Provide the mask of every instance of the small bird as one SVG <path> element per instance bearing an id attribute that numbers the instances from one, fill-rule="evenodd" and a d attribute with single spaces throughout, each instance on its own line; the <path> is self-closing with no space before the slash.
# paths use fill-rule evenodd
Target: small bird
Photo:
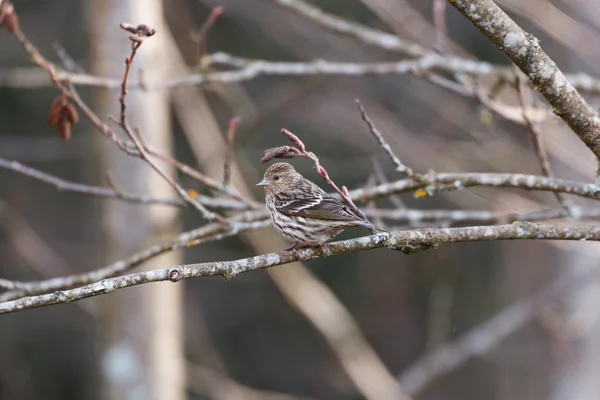
<path id="1" fill-rule="evenodd" d="M 266 194 L 266 206 L 268 215 L 275 229 L 280 232 L 285 239 L 292 243 L 285 251 L 295 250 L 299 247 L 321 247 L 323 243 L 339 234 L 348 227 L 361 226 L 371 229 L 377 229 L 374 225 L 354 213 L 346 206 L 300 174 L 288 163 L 279 162 L 272 165 L 266 170 L 263 180 L 256 185 L 263 186 Z"/>

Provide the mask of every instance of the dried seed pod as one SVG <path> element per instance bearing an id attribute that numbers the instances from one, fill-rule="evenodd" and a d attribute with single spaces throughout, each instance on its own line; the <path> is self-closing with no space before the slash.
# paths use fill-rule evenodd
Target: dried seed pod
<path id="1" fill-rule="evenodd" d="M 64 140 L 69 140 L 71 136 L 71 132 L 72 124 L 78 123 L 79 119 L 77 111 L 73 105 L 69 103 L 66 96 L 63 94 L 58 96 L 53 100 L 48 117 L 48 123 L 56 128 L 59 137 Z"/>
<path id="2" fill-rule="evenodd" d="M 58 134 L 59 137 L 63 140 L 69 140 L 71 137 L 71 123 L 65 120 L 63 120 L 56 126 Z"/>
<path id="3" fill-rule="evenodd" d="M 73 124 L 77 124 L 79 122 L 79 118 L 78 113 L 75 107 L 71 103 L 67 103 L 64 107 L 65 114 L 68 121 Z"/>
<path id="4" fill-rule="evenodd" d="M 305 151 L 305 146 L 303 142 L 294 134 L 286 129 L 282 129 L 280 133 L 284 136 L 291 142 L 295 145 L 297 149 L 303 152 Z"/>
<path id="5" fill-rule="evenodd" d="M 294 158 L 301 153 L 296 148 L 289 146 L 280 146 L 282 147 L 277 147 L 264 150 L 264 155 L 261 159 L 261 163 L 265 163 L 275 158 L 285 159 L 290 158 Z"/>

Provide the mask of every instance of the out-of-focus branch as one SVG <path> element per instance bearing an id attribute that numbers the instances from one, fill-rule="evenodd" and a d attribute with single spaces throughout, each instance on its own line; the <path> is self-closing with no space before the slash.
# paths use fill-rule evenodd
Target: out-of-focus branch
<path id="1" fill-rule="evenodd" d="M 187 370 L 189 389 L 196 394 L 203 396 L 209 396 L 213 399 L 242 400 L 314 400 L 308 397 L 262 390 L 260 390 L 245 386 L 215 371 L 197 364 L 188 363 Z"/>
<path id="2" fill-rule="evenodd" d="M 493 226 L 437 229 L 423 229 L 380 234 L 324 244 L 322 249 L 309 248 L 301 249 L 297 253 L 286 252 L 270 253 L 233 261 L 225 261 L 183 265 L 176 266 L 166 269 L 146 271 L 113 278 L 104 279 L 94 283 L 73 289 L 19 299 L 0 303 L 0 314 L 58 304 L 64 304 L 99 295 L 106 294 L 118 289 L 154 282 L 169 281 L 174 282 L 194 277 L 219 275 L 229 279 L 246 272 L 302 261 L 381 248 L 391 248 L 395 249 L 425 246 L 430 247 L 448 243 L 501 240 L 559 240 L 600 241 L 600 226 L 560 226 L 536 224 L 524 222 L 514 224 Z"/>
<path id="3" fill-rule="evenodd" d="M 443 375 L 455 370 L 472 358 L 483 356 L 495 348 L 500 342 L 519 329 L 541 312 L 546 305 L 573 290 L 578 290 L 598 273 L 598 269 L 584 269 L 559 280 L 554 284 L 527 297 L 506 308 L 488 320 L 456 340 L 441 346 L 419 359 L 400 375 L 399 380 L 407 392 L 412 396 L 416 396 L 430 384 Z"/>
<path id="4" fill-rule="evenodd" d="M 223 187 L 229 187 L 230 183 L 231 173 L 231 165 L 233 158 L 234 149 L 235 143 L 235 132 L 240 118 L 235 117 L 230 120 L 228 124 L 227 137 L 227 148 L 224 160 Z"/>
<path id="5" fill-rule="evenodd" d="M 564 74 L 540 47 L 538 39 L 523 30 L 491 0 L 480 0 L 476 2 L 464 0 L 451 0 L 450 3 L 479 29 L 521 69 L 538 90 L 552 106 L 555 113 L 564 120 L 594 154 L 600 160 L 600 117 L 572 85 Z"/>
<path id="6" fill-rule="evenodd" d="M 148 196 L 138 195 L 133 195 L 119 192 L 114 189 L 71 182 L 24 165 L 16 161 L 11 161 L 0 157 L 0 168 L 8 169 L 18 173 L 55 186 L 59 190 L 79 193 L 93 196 L 119 199 L 129 202 L 147 204 L 158 204 L 178 206 L 184 206 L 183 200 L 175 199 L 165 199 L 153 198 Z"/>
<path id="7" fill-rule="evenodd" d="M 62 275 L 66 274 L 72 269 L 67 262 L 46 243 L 20 213 L 0 198 L 0 228 L 5 232 L 8 239 L 15 251 L 26 263 L 33 270 L 43 276 Z M 93 317 L 97 316 L 96 304 L 83 302 L 78 304 L 80 308 Z M 9 280 L 0 279 L 0 289 L 12 288 L 14 282 Z"/>
<path id="8" fill-rule="evenodd" d="M 353 62 L 336 62 L 324 60 L 301 62 L 270 61 L 244 58 L 220 52 L 205 56 L 205 64 L 210 65 L 220 64 L 237 68 L 231 71 L 216 71 L 200 74 L 193 74 L 159 82 L 130 80 L 127 86 L 127 90 L 163 90 L 175 87 L 216 83 L 233 83 L 246 81 L 265 75 L 296 76 L 352 76 L 406 74 L 415 70 L 470 74 L 474 76 L 496 76 L 508 81 L 513 81 L 514 75 L 509 67 L 479 61 L 457 58 L 444 58 L 436 53 L 432 53 L 409 60 L 394 62 L 373 62 L 369 63 Z M 51 86 L 52 82 L 45 74 L 27 69 L 21 68 L 17 70 L 0 71 L 0 87 L 33 88 Z M 118 89 L 121 83 L 118 79 L 71 72 L 56 69 L 56 80 L 67 81 L 75 85 Z M 585 73 L 566 74 L 567 78 L 576 89 L 592 93 L 600 93 L 600 81 Z"/>
<path id="9" fill-rule="evenodd" d="M 272 0 L 276 3 L 307 19 L 328 30 L 354 38 L 368 45 L 417 57 L 431 52 L 424 47 L 408 41 L 403 40 L 396 35 L 368 27 L 358 23 L 344 19 L 323 11 L 313 5 L 301 0 Z"/>
<path id="10" fill-rule="evenodd" d="M 157 204 L 183 207 L 188 205 L 180 199 L 157 198 L 149 196 L 126 193 L 118 189 L 91 185 L 68 181 L 61 178 L 44 172 L 25 165 L 19 162 L 5 159 L 0 157 L 0 168 L 10 170 L 54 186 L 60 191 L 72 192 L 91 196 L 115 199 L 128 202 L 143 204 Z M 236 210 L 241 211 L 250 209 L 248 205 L 239 201 L 225 198 L 215 198 L 197 194 L 194 200 L 199 202 L 206 207 L 213 210 Z"/>

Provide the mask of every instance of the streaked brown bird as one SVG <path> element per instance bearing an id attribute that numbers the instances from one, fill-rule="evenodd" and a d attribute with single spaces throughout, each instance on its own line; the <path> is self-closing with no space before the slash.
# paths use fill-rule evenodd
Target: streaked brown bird
<path id="1" fill-rule="evenodd" d="M 319 246 L 336 236 L 348 227 L 361 226 L 371 229 L 375 228 L 373 224 L 357 215 L 338 200 L 327 193 L 318 186 L 304 177 L 294 169 L 291 164 L 280 162 L 272 165 L 266 170 L 263 180 L 256 185 L 265 187 L 267 212 L 273 225 L 292 245 L 284 250 L 292 250 L 298 247 Z"/>

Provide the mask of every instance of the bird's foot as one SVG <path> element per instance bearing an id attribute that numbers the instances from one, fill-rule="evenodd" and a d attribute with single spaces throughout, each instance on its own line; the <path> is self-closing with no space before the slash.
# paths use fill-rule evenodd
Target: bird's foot
<path id="1" fill-rule="evenodd" d="M 324 244 L 319 244 L 311 245 L 307 244 L 301 245 L 299 243 L 295 243 L 290 246 L 284 249 L 283 252 L 293 254 L 297 256 L 299 255 L 298 252 L 302 249 L 308 248 L 312 248 L 317 249 L 319 253 L 321 256 L 326 255 Z"/>
<path id="2" fill-rule="evenodd" d="M 292 244 L 286 248 L 282 250 L 282 252 L 287 253 L 292 253 L 290 254 L 298 255 L 298 246 L 299 244 L 297 242 Z"/>
<path id="3" fill-rule="evenodd" d="M 311 246 L 311 247 L 318 250 L 320 256 L 325 256 L 326 254 L 325 248 L 323 243 Z"/>

